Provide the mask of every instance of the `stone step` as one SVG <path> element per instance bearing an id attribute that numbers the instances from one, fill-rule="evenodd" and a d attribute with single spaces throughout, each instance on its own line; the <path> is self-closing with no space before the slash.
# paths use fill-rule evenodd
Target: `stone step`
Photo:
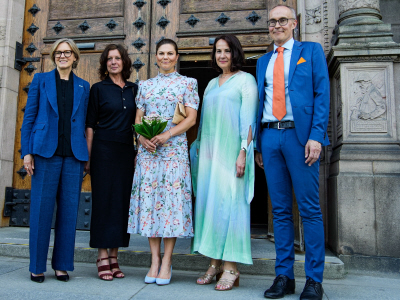
<path id="1" fill-rule="evenodd" d="M 274 276 L 275 258 L 274 244 L 268 240 L 264 239 L 251 239 L 252 247 L 253 265 L 246 265 L 240 264 L 238 267 L 242 274 L 257 275 L 267 275 Z M 0 256 L 29 258 L 29 228 L 7 227 L 9 228 L 0 228 Z M 138 267 L 149 267 L 151 262 L 151 255 L 149 251 L 147 238 L 136 235 L 132 235 L 129 247 L 119 249 L 119 262 L 122 267 L 124 265 Z M 174 250 L 173 259 L 173 269 L 180 270 L 197 271 L 201 272 L 206 270 L 209 263 L 209 259 L 201 255 L 196 255 L 190 254 L 190 239 L 178 239 Z M 77 231 L 75 254 L 75 262 L 95 263 L 97 256 L 97 249 L 88 248 L 89 232 L 85 231 Z M 344 263 L 327 249 L 324 274 L 324 278 L 329 279 L 339 279 L 344 278 L 346 273 Z M 305 256 L 301 253 L 295 255 L 294 273 L 296 277 L 305 277 L 304 266 Z M 52 243 L 49 249 L 48 258 L 52 257 Z"/>

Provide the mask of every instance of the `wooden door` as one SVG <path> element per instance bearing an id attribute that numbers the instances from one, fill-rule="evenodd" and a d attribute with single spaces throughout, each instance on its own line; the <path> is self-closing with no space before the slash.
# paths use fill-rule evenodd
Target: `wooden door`
<path id="1" fill-rule="evenodd" d="M 38 72 L 47 72 L 54 68 L 49 57 L 50 47 L 55 40 L 66 37 L 73 39 L 81 49 L 81 59 L 76 74 L 92 84 L 99 81 L 97 70 L 99 66 L 99 55 L 108 43 L 121 43 L 126 46 L 134 67 L 130 81 L 143 80 L 156 75 L 158 70 L 155 64 L 155 50 L 157 42 L 165 38 L 174 39 L 178 44 L 182 66 L 189 66 L 186 70 L 201 82 L 205 82 L 200 76 L 201 72 L 197 73 L 189 70 L 194 63 L 206 64 L 209 59 L 214 37 L 224 33 L 235 34 L 243 45 L 246 57 L 253 61 L 250 65 L 254 67 L 256 58 L 265 53 L 271 42 L 266 24 L 268 17 L 268 10 L 277 4 L 285 4 L 296 7 L 296 0 L 234 0 L 230 1 L 198 0 L 79 0 L 26 0 L 23 40 L 23 56 L 40 58 L 39 62 L 26 63 L 21 70 L 15 145 L 13 189 L 30 189 L 30 179 L 23 168 L 23 161 L 20 157 L 20 130 L 23 118 L 23 110 L 26 104 L 28 90 L 34 74 Z M 251 209 L 265 219 L 265 224 L 269 224 L 268 231 L 273 238 L 272 214 L 267 210 L 268 192 L 265 184 L 256 188 L 256 196 Z M 301 245 L 301 222 L 296 222 L 296 230 L 297 244 Z M 81 191 L 91 191 L 89 176 L 85 177 Z M 191 142 L 196 138 L 197 126 L 188 131 L 188 138 Z M 294 218 L 299 221 L 299 215 L 297 210 Z M 181 72 L 186 72 L 184 67 Z"/>
<path id="2" fill-rule="evenodd" d="M 125 44 L 132 60 L 135 64 L 135 69 L 131 77 L 132 81 L 148 78 L 149 65 L 150 33 L 150 24 L 141 26 L 134 26 L 134 22 L 140 19 L 150 20 L 152 3 L 146 3 L 142 1 L 136 1 L 136 6 L 132 1 L 114 0 L 73 0 L 69 1 L 57 0 L 26 0 L 23 40 L 23 56 L 40 58 L 39 62 L 28 63 L 23 66 L 20 77 L 20 88 L 18 102 L 18 110 L 14 160 L 14 168 L 13 189 L 30 189 L 30 179 L 23 170 L 23 161 L 20 157 L 20 129 L 22 124 L 29 86 L 35 73 L 51 71 L 54 67 L 49 56 L 52 43 L 58 39 L 66 37 L 73 39 L 81 50 L 81 59 L 75 73 L 92 84 L 99 81 L 97 70 L 99 66 L 99 58 L 106 45 L 110 43 L 118 43 Z M 91 191 L 89 176 L 86 176 L 83 183 L 82 191 Z"/>

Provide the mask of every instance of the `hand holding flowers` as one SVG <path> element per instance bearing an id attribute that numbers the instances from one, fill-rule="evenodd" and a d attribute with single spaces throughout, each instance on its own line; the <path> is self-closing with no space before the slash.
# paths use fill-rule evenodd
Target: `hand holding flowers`
<path id="1" fill-rule="evenodd" d="M 164 120 L 160 115 L 156 114 L 150 114 L 152 115 L 142 117 L 142 123 L 134 125 L 135 131 L 141 135 L 140 143 L 145 147 L 148 152 L 155 153 L 156 151 L 156 146 L 163 144 L 169 137 L 165 134 L 159 134 L 164 130 L 167 125 L 167 121 Z M 169 136 L 169 132 L 165 132 L 168 134 Z"/>

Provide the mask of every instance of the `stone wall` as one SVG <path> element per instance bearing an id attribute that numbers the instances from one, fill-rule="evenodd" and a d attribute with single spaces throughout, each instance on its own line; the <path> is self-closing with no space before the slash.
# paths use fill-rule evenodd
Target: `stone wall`
<path id="1" fill-rule="evenodd" d="M 13 162 L 17 103 L 19 83 L 19 71 L 14 69 L 14 58 L 16 41 L 22 42 L 23 22 L 24 17 L 25 1 L 21 0 L 0 0 L 0 98 L 0 214 L 0 226 L 8 226 L 8 218 L 3 218 L 3 214 L 5 191 L 5 187 L 12 186 Z"/>
<path id="2" fill-rule="evenodd" d="M 398 0 L 380 0 L 380 9 L 382 16 L 382 20 L 386 23 L 390 23 L 392 26 L 392 31 L 394 35 L 393 40 L 398 43 L 400 43 L 400 19 L 399 15 L 400 9 L 400 1 Z"/>

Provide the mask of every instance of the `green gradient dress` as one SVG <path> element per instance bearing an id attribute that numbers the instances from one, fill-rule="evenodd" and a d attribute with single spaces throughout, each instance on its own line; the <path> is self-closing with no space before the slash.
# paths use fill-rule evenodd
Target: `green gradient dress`
<path id="1" fill-rule="evenodd" d="M 212 258 L 247 264 L 252 264 L 250 235 L 250 203 L 254 194 L 254 156 L 253 141 L 247 146 L 247 139 L 250 127 L 254 138 L 258 103 L 258 94 L 256 81 L 251 74 L 240 71 L 228 79 L 223 85 L 219 87 L 219 77 L 215 78 L 209 82 L 204 95 L 201 118 L 197 140 L 191 146 L 192 176 L 193 187 L 196 197 L 194 239 L 192 245 L 192 253 L 199 253 Z M 240 178 L 236 178 L 236 161 L 242 146 L 247 148 L 245 175 Z"/>

